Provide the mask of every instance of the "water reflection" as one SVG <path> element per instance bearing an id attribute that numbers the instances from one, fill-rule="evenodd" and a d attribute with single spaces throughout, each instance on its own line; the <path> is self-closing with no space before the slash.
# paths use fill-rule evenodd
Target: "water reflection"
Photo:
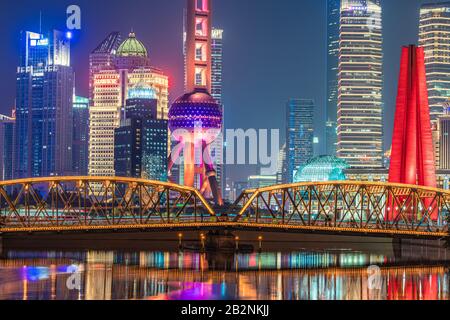
<path id="1" fill-rule="evenodd" d="M 253 299 L 288 300 L 375 300 L 379 299 L 398 300 L 449 300 L 449 272 L 445 266 L 408 268 L 392 267 L 399 262 L 382 255 L 373 255 L 354 252 L 314 252 L 231 254 L 203 254 L 188 252 L 180 253 L 158 252 L 138 252 L 134 253 L 120 252 L 20 252 L 12 251 L 6 253 L 6 258 L 0 261 L 0 299 L 47 300 L 61 299 L 80 300 L 140 299 L 181 299 L 186 300 L 209 299 Z M 370 290 L 367 268 L 370 264 L 381 266 L 381 290 Z M 79 287 L 71 290 L 67 280 L 79 275 Z M 73 265 L 78 271 L 75 275 Z"/>

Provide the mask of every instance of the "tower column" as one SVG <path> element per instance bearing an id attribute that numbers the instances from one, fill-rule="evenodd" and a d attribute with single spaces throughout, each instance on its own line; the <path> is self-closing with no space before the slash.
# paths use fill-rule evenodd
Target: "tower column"
<path id="1" fill-rule="evenodd" d="M 185 144 L 184 155 L 184 185 L 188 187 L 194 187 L 195 185 L 195 147 L 194 143 L 189 142 Z"/>
<path id="2" fill-rule="evenodd" d="M 389 172 L 389 182 L 394 183 L 417 185 L 428 187 L 437 187 L 436 169 L 434 157 L 434 148 L 431 129 L 431 124 L 425 73 L 424 49 L 413 46 L 403 47 L 395 118 L 390 171 Z M 416 203 L 406 203 L 396 204 L 389 200 L 390 207 L 388 207 L 387 220 L 392 221 L 396 219 L 403 206 L 407 208 L 413 206 L 413 210 L 404 213 L 412 219 L 418 219 L 413 214 L 420 211 L 423 216 L 432 204 L 433 199 L 422 198 L 424 209 L 413 211 L 420 205 Z M 437 220 L 438 211 L 436 207 L 431 214 L 432 220 Z M 407 200 L 399 198 L 402 202 Z"/>

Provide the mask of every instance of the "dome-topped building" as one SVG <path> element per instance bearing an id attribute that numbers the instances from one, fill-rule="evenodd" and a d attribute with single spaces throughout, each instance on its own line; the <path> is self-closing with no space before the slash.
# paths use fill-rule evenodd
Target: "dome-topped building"
<path id="1" fill-rule="evenodd" d="M 106 152 L 103 150 L 115 150 L 115 129 L 119 128 L 122 121 L 126 121 L 134 114 L 145 114 L 155 120 L 167 120 L 169 105 L 168 96 L 169 80 L 162 70 L 151 65 L 148 50 L 132 31 L 125 40 L 106 56 L 98 53 L 92 56 L 96 59 L 91 61 L 93 105 L 90 109 L 90 133 L 91 146 L 89 153 L 89 174 L 95 176 L 115 176 L 115 152 Z M 103 65 L 97 65 L 93 68 L 96 61 L 101 62 Z"/>
<path id="2" fill-rule="evenodd" d="M 296 172 L 294 179 L 294 183 L 311 182 L 317 182 L 340 181 L 345 181 L 347 178 L 345 172 L 349 167 L 348 163 L 344 160 L 331 156 L 320 156 L 310 160 Z"/>
<path id="3" fill-rule="evenodd" d="M 128 37 L 119 47 L 116 55 L 119 57 L 141 57 L 148 58 L 148 52 L 144 44 L 136 38 L 136 34 L 133 32 L 131 32 Z"/>
<path id="4" fill-rule="evenodd" d="M 148 50 L 142 42 L 136 38 L 136 34 L 133 32 L 131 32 L 126 40 L 122 42 L 118 49 L 116 53 L 115 60 L 115 65 L 117 69 L 125 69 L 132 70 L 142 68 L 150 67 L 150 61 L 148 55 Z"/>

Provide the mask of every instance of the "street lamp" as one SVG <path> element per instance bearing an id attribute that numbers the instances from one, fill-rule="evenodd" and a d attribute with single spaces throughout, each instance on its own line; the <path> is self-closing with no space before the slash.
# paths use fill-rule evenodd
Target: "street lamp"
<path id="1" fill-rule="evenodd" d="M 236 247 L 236 251 L 240 250 L 239 249 L 239 241 L 240 239 L 237 235 L 235 238 Z"/>
<path id="2" fill-rule="evenodd" d="M 200 235 L 202 247 L 203 252 L 204 250 L 205 252 L 205 240 L 206 238 L 204 234 L 203 233 Z"/>
<path id="3" fill-rule="evenodd" d="M 182 247 L 183 234 L 181 233 L 178 234 L 179 244 L 179 249 L 182 250 L 182 249 L 183 245 Z"/>
<path id="4" fill-rule="evenodd" d="M 262 245 L 263 237 L 261 236 L 258 237 L 259 245 L 259 251 L 262 251 Z"/>

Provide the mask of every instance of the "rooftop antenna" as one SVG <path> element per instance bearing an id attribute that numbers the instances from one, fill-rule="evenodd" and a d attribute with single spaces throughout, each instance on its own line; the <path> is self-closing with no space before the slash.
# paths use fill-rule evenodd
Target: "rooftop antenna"
<path id="1" fill-rule="evenodd" d="M 39 27 L 39 32 L 41 35 L 42 31 L 42 11 L 40 11 Z"/>

